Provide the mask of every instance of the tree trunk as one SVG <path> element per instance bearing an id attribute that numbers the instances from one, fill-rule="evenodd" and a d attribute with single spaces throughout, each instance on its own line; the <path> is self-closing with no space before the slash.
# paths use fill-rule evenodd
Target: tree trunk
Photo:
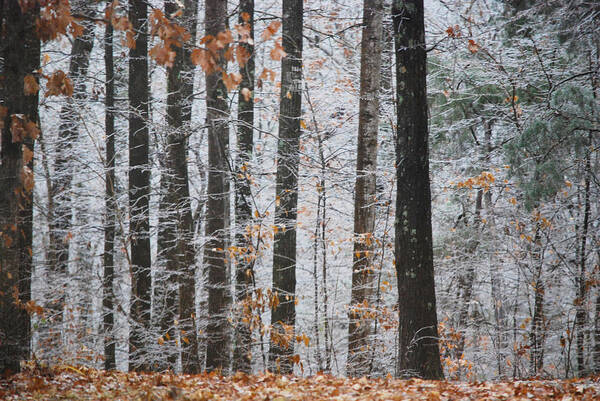
<path id="1" fill-rule="evenodd" d="M 226 61 L 221 50 L 217 56 L 217 63 L 221 70 L 206 73 L 208 144 L 208 193 L 206 223 L 206 233 L 207 241 L 204 254 L 204 264 L 208 274 L 208 308 L 209 320 L 206 331 L 206 371 L 218 370 L 227 371 L 230 363 L 230 330 L 227 318 L 231 299 L 229 287 L 228 266 L 225 250 L 228 240 L 227 227 L 229 195 L 227 190 L 229 141 L 227 90 L 222 79 L 222 73 L 226 71 Z M 207 0 L 205 7 L 205 33 L 214 37 L 227 29 L 227 2 L 219 0 Z"/>
<path id="2" fill-rule="evenodd" d="M 233 359 L 233 370 L 251 373 L 251 344 L 252 336 L 249 321 L 244 320 L 244 314 L 253 314 L 252 309 L 248 307 L 251 295 L 249 290 L 252 283 L 253 272 L 252 267 L 253 263 L 247 252 L 252 245 L 252 235 L 245 235 L 246 229 L 252 222 L 251 190 L 249 176 L 249 164 L 252 158 L 253 148 L 254 102 L 254 88 L 255 68 L 254 49 L 254 0 L 240 0 L 238 24 L 249 26 L 250 32 L 249 41 L 240 45 L 247 51 L 249 57 L 245 65 L 241 66 L 242 80 L 238 97 L 238 158 L 235 178 L 236 190 L 235 204 L 236 238 L 236 246 L 242 250 L 236 264 L 236 301 L 239 305 L 242 314 L 238 317 L 235 328 L 235 343 Z"/>
<path id="3" fill-rule="evenodd" d="M 280 303 L 271 309 L 271 319 L 272 329 L 269 354 L 269 368 L 285 374 L 291 373 L 293 369 L 292 359 L 294 350 L 295 302 L 296 274 L 296 234 L 298 187 L 299 147 L 301 107 L 303 1 L 301 0 L 283 0 L 282 12 L 283 16 L 282 26 L 283 46 L 286 56 L 282 59 L 278 150 L 277 159 L 275 222 L 277 230 L 274 236 L 274 249 L 272 287 Z"/>
<path id="4" fill-rule="evenodd" d="M 533 279 L 534 287 L 534 307 L 530 332 L 530 345 L 531 353 L 530 360 L 531 374 L 535 376 L 542 373 L 544 364 L 544 348 L 546 333 L 546 321 L 544 308 L 545 288 L 544 278 L 542 277 L 543 271 L 543 262 L 541 259 L 541 245 L 540 230 L 538 226 L 532 246 L 533 260 L 537 265 Z"/>
<path id="5" fill-rule="evenodd" d="M 72 46 L 68 77 L 73 81 L 74 86 L 73 95 L 67 98 L 60 112 L 60 122 L 54 167 L 55 177 L 51 187 L 49 211 L 50 216 L 49 239 L 50 268 L 57 280 L 57 286 L 62 289 L 54 292 L 59 296 L 53 300 L 50 309 L 54 315 L 54 321 L 60 325 L 63 321 L 67 321 L 70 317 L 64 316 L 65 298 L 67 292 L 69 251 L 70 245 L 72 218 L 72 202 L 71 185 L 74 174 L 74 166 L 70 164 L 73 159 L 73 151 L 79 135 L 79 122 L 82 117 L 81 111 L 81 103 L 87 98 L 86 81 L 90 54 L 93 48 L 94 36 L 94 24 L 88 21 L 82 21 L 83 33 L 74 39 Z M 91 8 L 82 2 L 81 7 L 81 13 L 88 15 L 92 14 Z M 53 343 L 53 348 L 59 345 Z"/>
<path id="6" fill-rule="evenodd" d="M 1 135 L 0 158 L 0 375 L 6 375 L 20 371 L 20 362 L 29 359 L 31 333 L 30 320 L 26 307 L 31 299 L 32 249 L 32 217 L 33 161 L 34 141 L 36 134 L 30 127 L 20 134 L 12 129 L 11 125 L 24 125 L 28 122 L 38 125 L 38 93 L 26 94 L 24 90 L 24 79 L 27 75 L 35 74 L 40 64 L 40 43 L 36 35 L 35 22 L 40 8 L 36 5 L 24 11 L 17 0 L 4 0 L 2 7 L 3 19 L 0 19 L 1 57 L 3 61 L 2 70 L 4 78 L 0 84 L 0 127 Z"/>
<path id="7" fill-rule="evenodd" d="M 191 118 L 191 97 L 193 90 L 193 70 L 187 48 L 174 47 L 175 57 L 172 67 L 167 69 L 167 123 L 169 127 L 166 144 L 166 158 L 161 181 L 163 199 L 160 204 L 158 244 L 158 252 L 166 265 L 166 282 L 160 283 L 165 296 L 165 303 L 161 321 L 162 333 L 169 333 L 170 342 L 174 348 L 177 337 L 176 329 L 180 330 L 183 373 L 199 373 L 198 345 L 194 314 L 195 308 L 195 250 L 193 246 L 193 222 L 190 202 L 187 159 L 187 134 L 185 128 L 188 128 Z M 176 22 L 185 26 L 191 26 L 192 37 L 196 36 L 197 2 L 188 0 L 185 5 L 183 15 Z M 169 352 L 167 356 L 168 368 L 175 370 L 177 361 L 177 352 Z M 178 8 L 175 2 L 167 1 L 165 5 L 165 15 L 173 15 Z"/>
<path id="8" fill-rule="evenodd" d="M 182 274 L 179 283 L 179 308 L 181 328 L 189 334 L 182 339 L 182 351 L 181 356 L 183 372 L 187 374 L 195 374 L 201 371 L 199 358 L 198 331 L 196 324 L 196 251 L 194 245 L 194 220 L 192 212 L 189 185 L 187 141 L 187 136 L 181 133 L 174 149 L 176 160 L 175 164 L 177 192 L 179 198 L 180 212 L 178 216 L 180 234 L 178 246 L 180 253 Z M 184 47 L 182 53 L 182 81 L 180 91 L 183 104 L 182 109 L 182 127 L 189 127 L 192 117 L 193 87 L 195 66 L 191 61 L 189 47 Z M 198 2 L 194 0 L 184 0 L 184 22 L 190 31 L 192 43 L 196 41 L 198 11 Z"/>
<path id="9" fill-rule="evenodd" d="M 113 24 L 107 23 L 105 28 L 104 45 L 104 56 L 106 80 L 105 85 L 105 133 L 106 137 L 105 176 L 105 214 L 103 266 L 104 270 L 103 281 L 103 317 L 105 370 L 116 370 L 116 357 L 115 353 L 116 347 L 114 333 L 114 292 L 113 288 L 114 274 L 114 269 L 116 218 L 115 169 L 115 131 L 114 98 L 115 93 L 114 80 L 113 35 Z"/>
<path id="10" fill-rule="evenodd" d="M 429 179 L 428 140 L 428 116 L 426 86 L 426 59 L 423 0 L 394 1 L 392 12 L 395 37 L 397 108 L 397 131 L 396 154 L 397 188 L 395 231 L 395 261 L 398 284 L 399 320 L 399 341 L 398 374 L 402 376 L 418 376 L 429 379 L 441 379 L 443 375 L 439 353 L 432 243 L 431 212 L 431 197 Z"/>
<path id="11" fill-rule="evenodd" d="M 151 293 L 151 253 L 149 231 L 149 211 L 150 169 L 148 161 L 149 139 L 148 117 L 149 89 L 148 70 L 147 3 L 142 0 L 129 0 L 129 18 L 135 33 L 135 48 L 130 49 L 129 58 L 129 102 L 130 106 L 129 117 L 129 194 L 131 261 L 132 280 L 131 323 L 129 339 L 129 370 L 150 371 L 151 362 L 147 358 L 146 338 L 150 323 Z"/>
<path id="12" fill-rule="evenodd" d="M 351 303 L 349 314 L 347 376 L 365 376 L 369 370 L 369 335 L 373 319 L 363 318 L 364 314 L 370 311 L 374 304 L 373 295 L 374 277 L 373 266 L 375 214 L 376 208 L 376 187 L 379 111 L 379 94 L 381 73 L 383 0 L 365 0 L 363 8 L 363 26 L 361 46 L 361 76 L 357 157 L 354 216 L 354 242 Z"/>
<path id="13" fill-rule="evenodd" d="M 588 137 L 588 151 L 586 151 L 584 177 L 584 208 L 583 223 L 581 237 L 579 261 L 579 276 L 577 279 L 577 295 L 576 304 L 577 308 L 576 315 L 576 344 L 577 354 L 578 376 L 583 377 L 589 373 L 585 363 L 584 349 L 584 345 L 587 317 L 588 314 L 587 309 L 588 288 L 586 267 L 588 232 L 590 217 L 590 178 L 592 173 L 591 168 L 591 155 L 589 149 L 592 149 L 592 134 L 590 130 Z"/>

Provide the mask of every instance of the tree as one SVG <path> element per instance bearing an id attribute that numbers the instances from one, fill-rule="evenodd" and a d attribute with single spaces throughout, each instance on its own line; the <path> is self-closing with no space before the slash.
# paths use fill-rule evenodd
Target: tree
<path id="1" fill-rule="evenodd" d="M 73 95 L 68 97 L 60 112 L 60 122 L 54 167 L 55 175 L 51 183 L 48 208 L 50 217 L 49 250 L 49 262 L 51 270 L 57 279 L 58 286 L 63 288 L 58 297 L 52 300 L 51 310 L 55 314 L 54 318 L 59 325 L 69 320 L 68 316 L 63 316 L 65 305 L 67 289 L 67 279 L 73 211 L 71 187 L 76 166 L 72 166 L 73 156 L 73 151 L 79 136 L 79 127 L 82 116 L 79 111 L 87 96 L 86 81 L 90 55 L 93 47 L 94 37 L 94 26 L 92 22 L 84 19 L 82 34 L 74 38 L 71 52 L 68 77 L 73 81 Z M 87 2 L 80 2 L 78 9 L 87 17 L 93 17 L 94 11 Z M 56 334 L 56 341 L 61 337 L 59 330 Z"/>
<path id="2" fill-rule="evenodd" d="M 31 332 L 29 313 L 36 310 L 31 300 L 32 246 L 32 215 L 33 163 L 34 141 L 39 133 L 38 124 L 38 78 L 34 75 L 40 66 L 40 42 L 36 34 L 36 19 L 39 15 L 39 6 L 35 4 L 22 5 L 18 0 L 7 0 L 1 3 L 0 26 L 2 69 L 3 79 L 0 88 L 0 126 L 1 134 L 0 157 L 0 345 L 0 374 L 8 374 L 20 371 L 20 362 L 29 359 Z"/>
<path id="3" fill-rule="evenodd" d="M 238 126 L 237 130 L 238 146 L 238 159 L 236 164 L 235 185 L 235 203 L 236 245 L 241 251 L 236 265 L 235 296 L 243 312 L 251 312 L 247 309 L 251 296 L 249 290 L 253 280 L 253 260 L 247 255 L 252 245 L 252 236 L 248 235 L 246 229 L 252 221 L 251 190 L 249 176 L 249 164 L 252 158 L 253 149 L 254 99 L 255 58 L 254 53 L 254 0 L 241 0 L 239 10 L 239 24 L 249 30 L 248 37 L 239 46 L 244 50 L 240 52 L 246 61 L 239 60 L 242 79 L 238 95 Z M 251 372 L 251 342 L 252 338 L 250 324 L 245 321 L 241 315 L 235 327 L 235 341 L 233 359 L 233 371 Z"/>
<path id="4" fill-rule="evenodd" d="M 182 365 L 184 373 L 199 373 L 197 330 L 195 323 L 195 250 L 193 244 L 193 220 L 189 193 L 187 141 L 189 125 L 191 121 L 191 106 L 193 91 L 193 66 L 188 48 L 182 44 L 173 48 L 175 55 L 172 65 L 167 70 L 167 122 L 169 129 L 167 135 L 165 161 L 161 179 L 162 193 L 159 215 L 158 251 L 160 256 L 165 259 L 167 273 L 165 282 L 160 285 L 166 293 L 161 329 L 163 333 L 170 333 L 171 341 L 175 342 L 177 338 L 176 328 L 180 328 L 182 348 Z M 176 21 L 191 28 L 191 37 L 195 39 L 197 14 L 197 1 L 187 0 L 182 11 L 182 16 Z M 176 2 L 168 1 L 165 5 L 165 15 L 176 15 L 177 9 Z M 177 361 L 177 353 L 171 353 L 168 367 L 175 370 Z"/>
<path id="5" fill-rule="evenodd" d="M 206 331 L 206 371 L 221 370 L 225 371 L 229 368 L 230 358 L 230 336 L 227 318 L 231 301 L 229 286 L 228 267 L 225 250 L 227 242 L 227 228 L 229 195 L 227 190 L 229 146 L 229 132 L 228 123 L 229 111 L 227 99 L 227 91 L 223 79 L 226 73 L 225 45 L 217 44 L 219 37 L 225 39 L 227 24 L 227 2 L 216 0 L 208 0 L 205 6 L 205 32 L 207 37 L 213 41 L 215 52 L 211 56 L 215 61 L 214 67 L 206 70 L 206 84 L 207 92 L 206 101 L 207 111 L 206 120 L 208 128 L 208 193 L 206 221 L 205 225 L 207 240 L 204 253 L 204 263 L 208 276 L 207 288 L 208 292 L 208 311 L 209 319 Z"/>
<path id="6" fill-rule="evenodd" d="M 282 373 L 291 373 L 293 368 L 294 330 L 296 315 L 295 306 L 296 298 L 296 233 L 298 190 L 299 147 L 301 110 L 303 25 L 303 0 L 284 0 L 282 7 L 282 23 L 283 49 L 286 54 L 281 60 L 281 81 L 278 148 L 277 155 L 275 223 L 277 230 L 274 236 L 274 246 L 272 288 L 276 298 L 271 309 L 271 321 L 272 329 L 269 353 L 269 367 Z"/>
<path id="7" fill-rule="evenodd" d="M 396 60 L 397 122 L 396 160 L 397 187 L 395 233 L 395 261 L 398 285 L 399 335 L 398 374 L 402 376 L 419 376 L 429 379 L 441 379 L 443 375 L 440 361 L 433 261 L 431 215 L 431 198 L 429 177 L 428 128 L 428 116 L 426 86 L 426 59 L 423 0 L 394 1 L 392 7 Z"/>
<path id="8" fill-rule="evenodd" d="M 105 212 L 104 235 L 103 270 L 103 321 L 104 343 L 104 367 L 107 371 L 116 369 L 116 346 L 113 329 L 115 320 L 114 309 L 114 276 L 115 236 L 117 220 L 117 208 L 115 188 L 116 183 L 115 168 L 115 118 L 114 109 L 115 83 L 113 45 L 113 27 L 111 22 L 107 22 L 105 27 L 104 42 L 105 84 L 105 128 L 106 142 L 105 165 Z M 112 14 L 112 8 L 109 4 L 109 9 Z"/>
<path id="9" fill-rule="evenodd" d="M 149 370 L 150 365 L 146 357 L 145 334 L 149 328 L 150 322 L 151 292 L 151 261 L 149 209 L 150 175 L 148 160 L 149 140 L 148 113 L 149 101 L 147 12 L 147 3 L 142 0 L 129 0 L 129 17 L 135 37 L 135 45 L 129 51 L 129 164 L 130 168 L 129 175 L 130 238 L 131 250 L 132 289 L 131 316 L 129 362 L 131 370 Z"/>
<path id="10" fill-rule="evenodd" d="M 348 346 L 347 375 L 352 376 L 365 376 L 368 372 L 367 353 L 371 323 L 369 319 L 361 318 L 373 305 L 373 259 L 374 247 L 373 234 L 375 229 L 376 183 L 379 117 L 379 101 L 378 94 L 380 86 L 383 24 L 383 0 L 371 1 L 365 0 L 363 7 L 363 27 L 361 45 L 361 76 L 355 193 L 354 216 L 354 239 L 352 285 L 350 320 L 348 328 Z"/>

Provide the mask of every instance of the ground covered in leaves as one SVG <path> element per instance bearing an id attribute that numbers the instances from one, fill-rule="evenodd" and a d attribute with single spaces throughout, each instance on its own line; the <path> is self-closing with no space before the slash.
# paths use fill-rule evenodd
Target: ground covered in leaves
<path id="1" fill-rule="evenodd" d="M 254 375 L 237 374 L 231 377 L 226 377 L 210 374 L 192 376 L 168 374 L 145 374 L 101 371 L 82 367 L 65 366 L 51 370 L 32 370 L 0 380 L 0 400 L 142 400 L 147 401 L 170 400 L 263 400 L 280 401 L 303 400 L 504 400 L 600 400 L 600 377 L 574 380 L 541 380 L 494 382 L 460 382 L 382 379 L 352 379 L 321 375 L 303 378 L 270 374 Z"/>

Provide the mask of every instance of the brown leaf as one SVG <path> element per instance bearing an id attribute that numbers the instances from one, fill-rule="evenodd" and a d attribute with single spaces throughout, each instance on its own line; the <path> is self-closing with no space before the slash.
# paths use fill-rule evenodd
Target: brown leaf
<path id="1" fill-rule="evenodd" d="M 23 162 L 24 164 L 28 164 L 33 160 L 34 154 L 29 148 L 30 147 L 26 146 L 24 147 L 23 148 Z"/>
<path id="2" fill-rule="evenodd" d="M 28 75 L 24 77 L 24 94 L 27 95 L 32 95 L 37 94 L 40 88 L 35 77 L 32 75 Z"/>
<path id="3" fill-rule="evenodd" d="M 35 122 L 28 120 L 25 123 L 25 129 L 27 136 L 33 140 L 35 140 L 39 137 L 40 131 L 40 130 Z"/>
<path id="4" fill-rule="evenodd" d="M 478 51 L 480 47 L 474 40 L 470 39 L 469 38 L 468 45 L 468 50 L 473 54 L 474 54 Z"/>
<path id="5" fill-rule="evenodd" d="M 150 50 L 149 55 L 160 65 L 164 65 L 170 68 L 172 67 L 176 56 L 176 53 L 168 48 L 163 44 L 159 43 Z"/>
<path id="6" fill-rule="evenodd" d="M 25 117 L 21 114 L 13 114 L 11 117 L 11 123 L 10 130 L 12 138 L 12 143 L 22 142 L 26 135 L 26 132 L 24 126 L 24 121 Z"/>
<path id="7" fill-rule="evenodd" d="M 21 178 L 22 186 L 25 191 L 25 192 L 29 193 L 33 190 L 34 184 L 34 180 L 33 171 L 28 167 L 27 166 L 23 166 L 23 168 L 21 172 Z"/>
<path id="8" fill-rule="evenodd" d="M 73 95 L 73 84 L 71 80 L 62 70 L 58 70 L 52 74 L 49 78 L 46 86 L 46 90 L 45 97 L 62 95 L 69 96 Z"/>
<path id="9" fill-rule="evenodd" d="M 217 71 L 218 67 L 216 61 L 209 52 L 205 49 L 194 49 L 190 56 L 191 60 L 195 65 L 199 65 L 205 73 L 209 74 Z"/>
<path id="10" fill-rule="evenodd" d="M 242 75 L 236 72 L 228 74 L 225 72 L 222 73 L 222 78 L 224 83 L 227 88 L 228 92 L 234 89 L 238 86 L 242 79 Z"/>
<path id="11" fill-rule="evenodd" d="M 251 57 L 251 53 L 243 46 L 238 45 L 236 48 L 236 55 L 237 61 L 240 67 L 243 68 Z"/>
<path id="12" fill-rule="evenodd" d="M 281 21 L 277 20 L 273 20 L 261 35 L 261 38 L 265 41 L 269 40 L 273 35 L 277 32 L 281 25 Z"/>
<path id="13" fill-rule="evenodd" d="M 271 50 L 270 55 L 271 59 L 275 61 L 279 61 L 288 54 L 284 51 L 284 50 L 280 42 L 278 42 L 280 41 L 276 42 L 274 48 Z"/>

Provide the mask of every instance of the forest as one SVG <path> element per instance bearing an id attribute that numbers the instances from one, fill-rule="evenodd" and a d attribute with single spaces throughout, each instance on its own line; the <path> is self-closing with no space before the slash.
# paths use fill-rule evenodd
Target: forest
<path id="1" fill-rule="evenodd" d="M 223 399 L 244 399 L 236 386 L 264 386 L 262 396 L 277 400 L 297 399 L 289 386 L 314 386 L 312 399 L 375 388 L 388 400 L 399 391 L 408 399 L 429 385 L 422 379 L 449 380 L 428 399 L 453 399 L 444 393 L 483 398 L 485 391 L 507 391 L 503 384 L 467 389 L 460 381 L 574 380 L 563 389 L 513 384 L 510 395 L 539 398 L 573 393 L 590 399 L 600 394 L 600 385 L 580 381 L 600 373 L 600 3 L 589 0 L 0 0 L 0 375 L 53 370 L 105 382 L 115 379 L 131 382 L 145 374 L 165 389 L 164 399 L 211 399 L 220 387 Z M 181 397 L 180 373 L 213 378 L 212 390 Z M 49 387 L 34 381 L 29 390 Z M 397 388 L 392 379 L 409 379 Z M 0 398 L 8 389 L 0 380 Z M 160 396 L 143 391 L 142 399 Z"/>

